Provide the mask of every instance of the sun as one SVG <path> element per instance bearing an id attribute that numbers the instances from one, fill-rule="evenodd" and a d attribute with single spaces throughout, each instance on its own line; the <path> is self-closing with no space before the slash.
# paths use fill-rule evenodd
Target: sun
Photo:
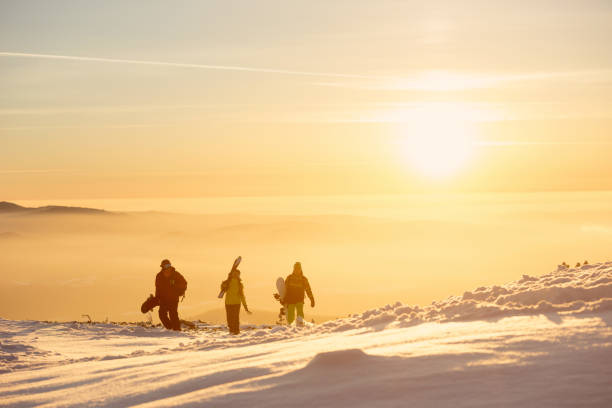
<path id="1" fill-rule="evenodd" d="M 403 137 L 403 153 L 409 165 L 420 173 L 428 177 L 438 179 L 449 177 L 459 172 L 469 161 L 473 154 L 473 131 L 470 123 L 453 117 L 430 117 L 426 116 L 415 120 L 406 126 L 405 133 Z"/>

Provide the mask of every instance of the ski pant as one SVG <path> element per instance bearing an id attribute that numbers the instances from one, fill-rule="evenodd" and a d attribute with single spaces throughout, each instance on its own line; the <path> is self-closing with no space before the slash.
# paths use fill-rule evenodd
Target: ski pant
<path id="1" fill-rule="evenodd" d="M 288 304 L 287 307 L 287 323 L 290 324 L 295 320 L 296 309 L 297 311 L 297 316 L 302 318 L 303 320 L 304 318 L 304 310 L 303 312 L 304 303 L 298 303 L 296 304 Z"/>
<path id="2" fill-rule="evenodd" d="M 229 330 L 230 334 L 240 334 L 240 327 L 239 316 L 240 312 L 241 304 L 225 304 L 226 311 L 227 323 Z"/>
<path id="3" fill-rule="evenodd" d="M 162 302 L 159 307 L 159 317 L 162 323 L 166 329 L 179 331 L 181 330 L 179 317 L 178 314 L 178 300 L 175 302 Z"/>

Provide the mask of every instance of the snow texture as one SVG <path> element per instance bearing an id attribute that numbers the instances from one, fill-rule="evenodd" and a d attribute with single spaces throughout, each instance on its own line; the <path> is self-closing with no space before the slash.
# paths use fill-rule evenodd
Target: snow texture
<path id="1" fill-rule="evenodd" d="M 612 262 L 573 268 L 563 268 L 539 277 L 526 276 L 503 286 L 484 287 L 422 307 L 396 303 L 322 324 L 303 327 L 265 326 L 244 326 L 241 336 L 228 336 L 224 327 L 199 324 L 197 330 L 175 333 L 158 328 L 127 325 L 0 320 L 0 406 L 21 407 L 38 406 L 185 407 L 288 407 L 392 407 L 405 406 L 428 407 L 611 407 L 612 399 Z"/>

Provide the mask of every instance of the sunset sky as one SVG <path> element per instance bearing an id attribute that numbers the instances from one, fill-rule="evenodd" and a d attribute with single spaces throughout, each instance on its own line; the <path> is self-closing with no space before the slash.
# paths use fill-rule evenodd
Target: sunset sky
<path id="1" fill-rule="evenodd" d="M 81 1 L 0 1 L 0 200 L 40 200 L 114 198 L 406 193 L 426 191 L 551 191 L 612 189 L 612 1 L 308 1 L 222 1 L 131 1 L 79 2 Z"/>

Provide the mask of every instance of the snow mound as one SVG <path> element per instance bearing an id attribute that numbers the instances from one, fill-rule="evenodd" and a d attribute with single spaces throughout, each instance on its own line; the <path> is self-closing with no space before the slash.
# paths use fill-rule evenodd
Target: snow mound
<path id="1" fill-rule="evenodd" d="M 486 319 L 499 319 L 512 316 L 545 314 L 572 315 L 603 312 L 612 310 L 612 262 L 608 262 L 573 268 L 559 267 L 556 271 L 537 277 L 525 275 L 517 281 L 500 286 L 480 287 L 472 291 L 467 291 L 461 296 L 453 296 L 424 307 L 405 305 L 399 302 L 381 308 L 369 310 L 361 314 L 323 324 L 322 329 L 333 332 L 363 328 L 382 329 L 390 325 L 401 327 L 407 327 L 426 322 L 437 322 L 468 321 Z"/>
<path id="2" fill-rule="evenodd" d="M 369 356 L 360 349 L 346 349 L 348 350 L 343 350 L 321 353 L 318 354 L 308 363 L 307 368 L 314 369 L 336 369 L 367 361 Z"/>

